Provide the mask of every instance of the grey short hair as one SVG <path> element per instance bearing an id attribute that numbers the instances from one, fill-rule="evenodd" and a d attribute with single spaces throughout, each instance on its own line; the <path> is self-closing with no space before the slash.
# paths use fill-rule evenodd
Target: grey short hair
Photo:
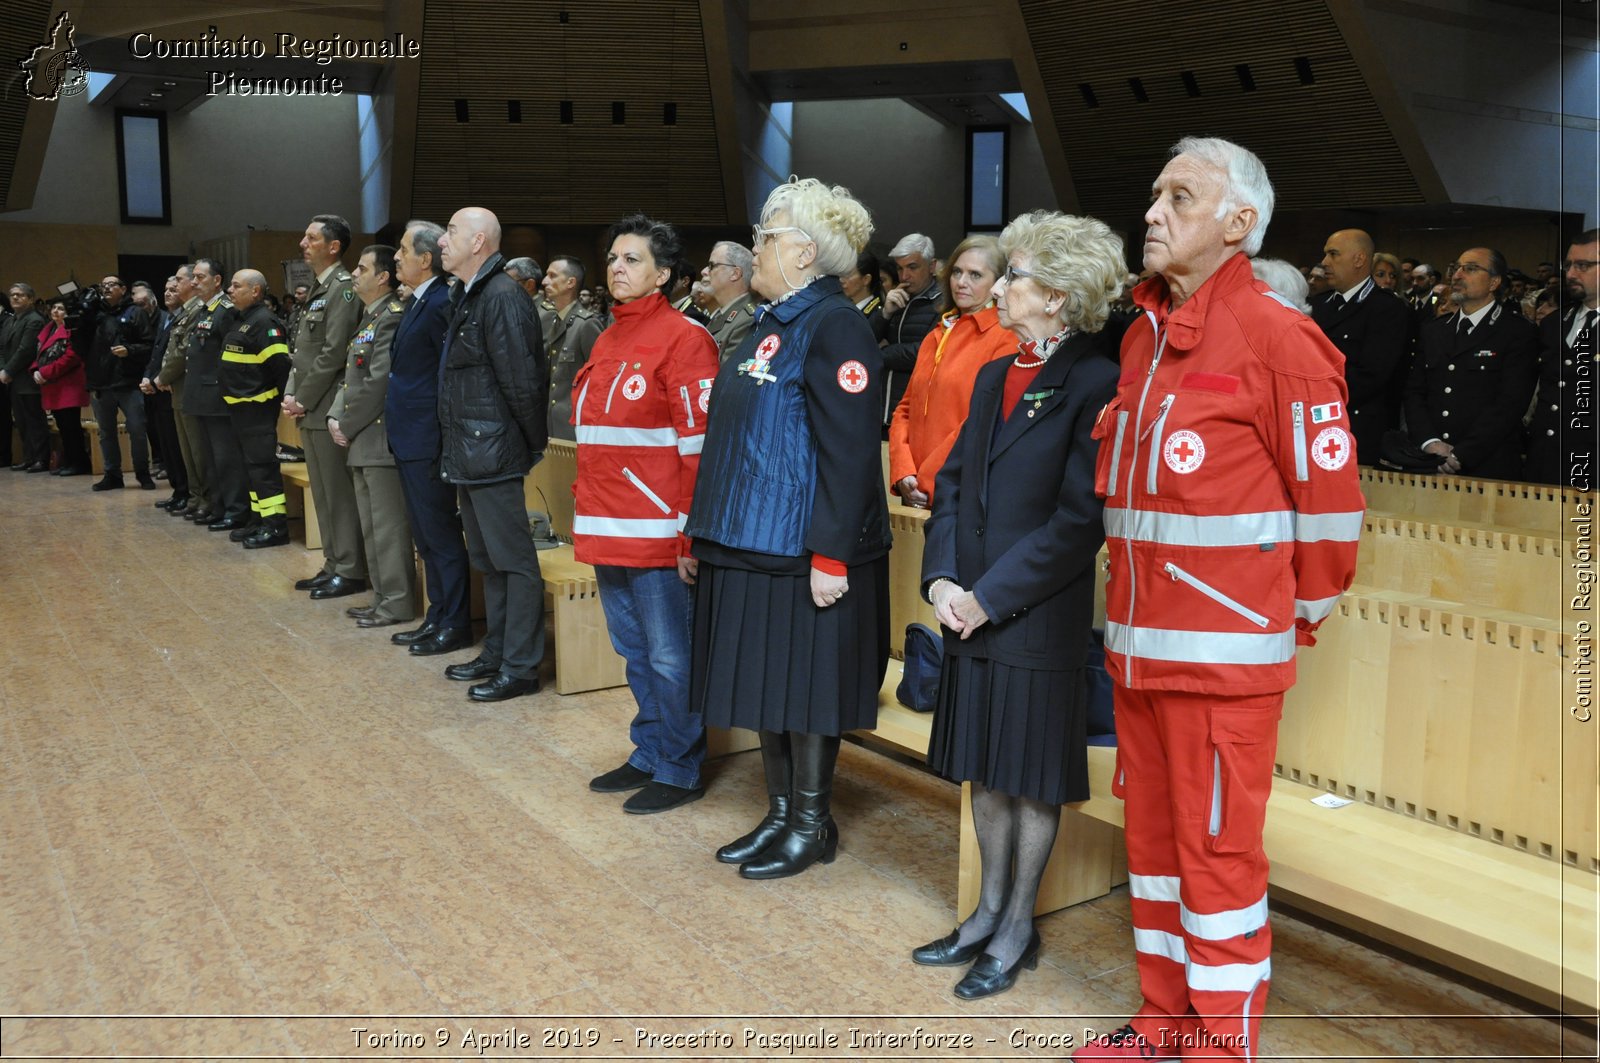
<path id="1" fill-rule="evenodd" d="M 1256 224 L 1240 246 L 1246 255 L 1253 256 L 1260 251 L 1275 206 L 1275 192 L 1262 162 L 1254 153 L 1232 142 L 1219 138 L 1185 137 L 1171 148 L 1170 156 L 1189 155 L 1200 159 L 1223 171 L 1226 181 L 1218 217 L 1242 206 L 1253 207 L 1257 214 Z"/>
<path id="2" fill-rule="evenodd" d="M 586 270 L 581 260 L 574 256 L 565 254 L 558 254 L 551 260 L 551 269 L 560 264 L 566 276 L 573 277 L 581 290 L 586 278 Z"/>
<path id="3" fill-rule="evenodd" d="M 1309 314 L 1309 285 L 1300 270 L 1287 261 L 1270 258 L 1255 258 L 1250 262 L 1254 276 L 1304 314 Z"/>
<path id="4" fill-rule="evenodd" d="M 1126 272 L 1123 239 L 1098 219 L 1037 210 L 1014 219 L 1000 235 L 1000 249 L 1007 259 L 1019 254 L 1031 259 L 1033 279 L 1043 287 L 1066 295 L 1057 316 L 1063 324 L 1087 333 L 1099 332 L 1109 316 L 1111 304 L 1121 293 Z"/>
<path id="5" fill-rule="evenodd" d="M 522 256 L 506 262 L 504 268 L 520 282 L 529 279 L 538 279 L 542 278 L 544 270 L 536 260 L 527 256 Z"/>
<path id="6" fill-rule="evenodd" d="M 889 258 L 894 259 L 915 254 L 920 254 L 930 262 L 936 258 L 935 247 L 930 237 L 919 233 L 912 233 L 902 237 L 889 254 Z"/>
<path id="7" fill-rule="evenodd" d="M 739 269 L 741 273 L 743 281 L 748 285 L 753 272 L 754 257 L 750 249 L 738 243 L 731 241 L 722 241 L 715 245 L 714 250 L 720 248 L 727 258 L 729 264 Z"/>
<path id="8" fill-rule="evenodd" d="M 839 276 L 854 269 L 857 256 L 865 246 L 873 230 L 869 211 L 842 186 L 829 186 L 816 179 L 792 177 L 790 181 L 779 185 L 770 193 L 760 213 L 761 226 L 765 227 L 779 213 L 787 214 L 790 224 L 802 230 L 817 246 L 816 268 L 821 275 Z"/>
<path id="9" fill-rule="evenodd" d="M 24 282 L 18 282 L 11 285 L 8 291 L 22 291 L 28 299 L 33 300 L 37 298 L 35 289 L 31 285 Z"/>
<path id="10" fill-rule="evenodd" d="M 406 222 L 405 231 L 412 234 L 413 253 L 430 255 L 430 266 L 433 276 L 440 276 L 445 272 L 442 263 L 439 242 L 445 231 L 443 227 L 431 221 L 415 219 Z"/>

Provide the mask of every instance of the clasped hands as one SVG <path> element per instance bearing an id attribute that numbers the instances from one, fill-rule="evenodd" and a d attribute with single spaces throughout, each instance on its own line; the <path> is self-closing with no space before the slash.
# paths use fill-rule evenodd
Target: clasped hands
<path id="1" fill-rule="evenodd" d="M 930 500 L 929 496 L 918 489 L 916 476 L 907 476 L 894 485 L 895 492 L 900 495 L 907 506 L 914 508 L 925 509 L 929 508 Z"/>
<path id="2" fill-rule="evenodd" d="M 1446 460 L 1439 466 L 1438 472 L 1448 474 L 1459 474 L 1463 468 L 1459 459 L 1455 454 L 1453 446 L 1435 439 L 1423 448 L 1426 453 L 1444 456 Z"/>
<path id="3" fill-rule="evenodd" d="M 962 640 L 966 640 L 979 628 L 989 622 L 990 618 L 979 603 L 973 592 L 962 588 L 953 581 L 946 578 L 935 582 L 930 591 L 930 596 L 937 618 L 941 624 L 960 634 Z"/>

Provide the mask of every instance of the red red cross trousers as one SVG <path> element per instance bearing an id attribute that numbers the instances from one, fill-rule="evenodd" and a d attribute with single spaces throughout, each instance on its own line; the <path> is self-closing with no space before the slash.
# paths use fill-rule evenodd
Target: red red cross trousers
<path id="1" fill-rule="evenodd" d="M 868 374 L 864 364 L 856 360 L 850 360 L 840 366 L 837 375 L 839 386 L 848 393 L 857 394 L 865 390 L 868 383 Z"/>

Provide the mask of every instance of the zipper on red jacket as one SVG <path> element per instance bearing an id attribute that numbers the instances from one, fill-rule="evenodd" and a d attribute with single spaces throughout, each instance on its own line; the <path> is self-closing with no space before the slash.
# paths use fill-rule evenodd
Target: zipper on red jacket
<path id="1" fill-rule="evenodd" d="M 619 368 L 608 393 L 604 412 L 609 413 L 611 408 L 617 386 L 621 382 L 623 373 L 626 371 L 627 363 L 625 359 L 619 362 Z"/>
<path id="2" fill-rule="evenodd" d="M 1129 584 L 1129 603 L 1127 613 L 1127 638 L 1125 653 L 1127 684 L 1130 688 L 1134 688 L 1134 655 L 1133 651 L 1135 610 L 1137 581 L 1134 567 L 1133 544 L 1131 538 L 1125 538 L 1125 546 Z M 1134 421 L 1136 427 L 1141 422 L 1144 406 L 1167 341 L 1167 335 L 1160 331 L 1154 313 L 1146 311 L 1157 338 L 1155 351 L 1146 375 Z M 1128 468 L 1128 490 L 1126 508 L 1131 509 L 1135 499 L 1135 478 L 1138 462 L 1138 450 L 1141 438 L 1136 434 Z"/>

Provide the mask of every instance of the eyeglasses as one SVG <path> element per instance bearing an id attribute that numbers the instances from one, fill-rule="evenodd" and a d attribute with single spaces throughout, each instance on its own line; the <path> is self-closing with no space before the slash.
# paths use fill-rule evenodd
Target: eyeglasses
<path id="1" fill-rule="evenodd" d="M 738 267 L 731 263 L 719 262 L 711 262 L 707 264 L 707 271 L 719 268 L 725 268 L 736 269 Z"/>
<path id="2" fill-rule="evenodd" d="M 1475 273 L 1487 273 L 1491 272 L 1488 268 L 1475 263 L 1465 262 L 1457 262 L 1449 264 L 1446 268 L 1447 275 L 1453 274 L 1459 271 L 1470 274 Z"/>
<path id="3" fill-rule="evenodd" d="M 1575 271 L 1582 272 L 1586 272 L 1595 268 L 1598 263 L 1594 260 L 1573 259 L 1563 262 L 1561 267 L 1563 272 Z"/>
<path id="4" fill-rule="evenodd" d="M 1032 278 L 1036 275 L 1033 272 L 1016 268 L 1009 265 L 1002 275 L 1002 279 L 1009 285 L 1022 278 Z"/>
<path id="5" fill-rule="evenodd" d="M 792 232 L 801 234 L 808 242 L 813 240 L 803 229 L 793 226 L 766 228 L 756 225 L 752 231 L 753 235 L 752 248 L 760 248 L 767 237 Z"/>

